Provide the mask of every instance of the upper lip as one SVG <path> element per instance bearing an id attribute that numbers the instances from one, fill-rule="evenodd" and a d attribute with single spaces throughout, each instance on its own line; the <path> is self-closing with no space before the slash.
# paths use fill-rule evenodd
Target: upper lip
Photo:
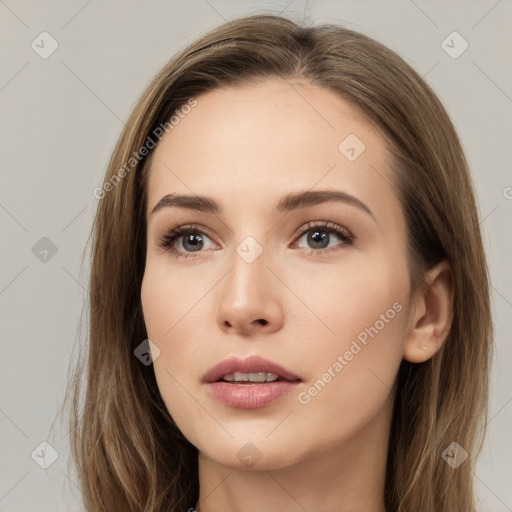
<path id="1" fill-rule="evenodd" d="M 209 370 L 204 376 L 203 381 L 209 383 L 218 381 L 221 377 L 235 372 L 250 373 L 255 373 L 264 372 L 277 374 L 281 379 L 285 379 L 291 381 L 297 381 L 302 380 L 298 376 L 287 370 L 278 364 L 256 355 L 244 358 L 233 356 L 222 361 Z"/>

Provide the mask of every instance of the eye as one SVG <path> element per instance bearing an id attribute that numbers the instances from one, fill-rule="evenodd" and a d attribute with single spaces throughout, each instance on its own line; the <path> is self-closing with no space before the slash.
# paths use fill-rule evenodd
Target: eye
<path id="1" fill-rule="evenodd" d="M 211 240 L 198 226 L 192 225 L 190 226 L 180 226 L 169 231 L 162 236 L 158 241 L 159 246 L 171 252 L 177 257 L 181 257 L 186 258 L 195 256 L 193 252 L 200 252 L 205 246 L 204 239 Z M 178 243 L 181 249 L 175 249 L 176 242 L 182 242 Z M 213 247 L 205 247 L 209 249 Z"/>
<path id="2" fill-rule="evenodd" d="M 337 244 L 337 246 L 347 246 L 352 244 L 355 238 L 353 234 L 347 229 L 327 221 L 321 222 L 310 222 L 299 230 L 299 241 L 306 236 L 306 243 L 307 243 L 313 246 L 309 251 L 313 254 L 330 252 L 334 248 L 332 247 L 328 250 L 323 250 L 329 247 L 329 245 L 334 235 L 341 240 L 341 243 Z"/>
<path id="3" fill-rule="evenodd" d="M 201 252 L 202 249 L 211 249 L 217 247 L 203 229 L 195 225 L 187 225 L 174 228 L 167 232 L 158 240 L 157 244 L 164 249 L 169 251 L 179 258 L 184 258 L 195 257 L 195 253 Z M 330 252 L 337 247 L 341 247 L 351 245 L 355 238 L 350 231 L 342 227 L 327 221 L 320 222 L 311 222 L 300 228 L 299 232 L 295 235 L 295 238 L 299 237 L 299 241 L 307 234 L 306 243 L 313 245 L 309 253 L 314 254 Z M 329 248 L 329 244 L 334 236 L 338 238 L 342 241 L 335 246 Z M 210 247 L 205 246 L 205 240 L 210 240 Z"/>

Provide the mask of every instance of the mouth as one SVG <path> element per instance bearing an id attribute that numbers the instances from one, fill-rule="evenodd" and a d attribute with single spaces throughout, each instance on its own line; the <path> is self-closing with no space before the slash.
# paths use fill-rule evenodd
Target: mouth
<path id="1" fill-rule="evenodd" d="M 297 379 L 288 379 L 283 376 L 270 372 L 266 372 L 254 372 L 248 373 L 240 372 L 236 372 L 224 375 L 215 382 L 228 382 L 234 384 L 246 385 L 257 384 L 272 382 L 294 382 L 299 380 Z"/>
<path id="2" fill-rule="evenodd" d="M 258 356 L 254 355 L 244 359 L 234 356 L 222 361 L 208 371 L 203 378 L 203 382 L 207 383 L 218 382 L 226 382 L 245 385 L 250 384 L 259 384 L 271 382 L 294 381 L 302 381 L 300 377 L 278 364 Z"/>
<path id="3" fill-rule="evenodd" d="M 211 369 L 205 376 L 203 381 L 212 397 L 223 404 L 232 407 L 244 409 L 255 409 L 265 407 L 277 399 L 285 396 L 296 390 L 302 379 L 296 375 L 277 364 L 257 356 L 252 356 L 246 359 L 234 358 L 226 359 Z"/>

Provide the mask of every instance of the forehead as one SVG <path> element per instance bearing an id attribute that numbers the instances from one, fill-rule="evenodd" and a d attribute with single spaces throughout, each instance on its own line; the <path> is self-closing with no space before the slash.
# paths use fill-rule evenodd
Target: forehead
<path id="1" fill-rule="evenodd" d="M 164 194 L 172 193 L 205 195 L 215 198 L 229 209 L 238 212 L 251 206 L 260 209 L 273 207 L 283 195 L 296 191 L 331 188 L 344 191 L 374 205 L 372 209 L 382 216 L 399 207 L 396 195 L 391 185 L 391 172 L 385 140 L 376 127 L 335 92 L 302 80 L 269 79 L 263 82 L 242 87 L 230 87 L 215 89 L 197 97 L 197 103 L 162 139 L 156 148 L 152 160 L 148 184 L 148 212 Z"/>

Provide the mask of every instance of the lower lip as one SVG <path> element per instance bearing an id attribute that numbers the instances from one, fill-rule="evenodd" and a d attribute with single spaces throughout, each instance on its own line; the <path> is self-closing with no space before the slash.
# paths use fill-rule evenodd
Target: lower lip
<path id="1" fill-rule="evenodd" d="M 209 391 L 217 400 L 226 405 L 233 407 L 247 409 L 253 409 L 265 407 L 275 400 L 294 391 L 299 383 L 299 381 L 277 381 L 265 383 L 243 384 L 235 384 L 222 381 L 218 381 L 205 384 Z"/>

